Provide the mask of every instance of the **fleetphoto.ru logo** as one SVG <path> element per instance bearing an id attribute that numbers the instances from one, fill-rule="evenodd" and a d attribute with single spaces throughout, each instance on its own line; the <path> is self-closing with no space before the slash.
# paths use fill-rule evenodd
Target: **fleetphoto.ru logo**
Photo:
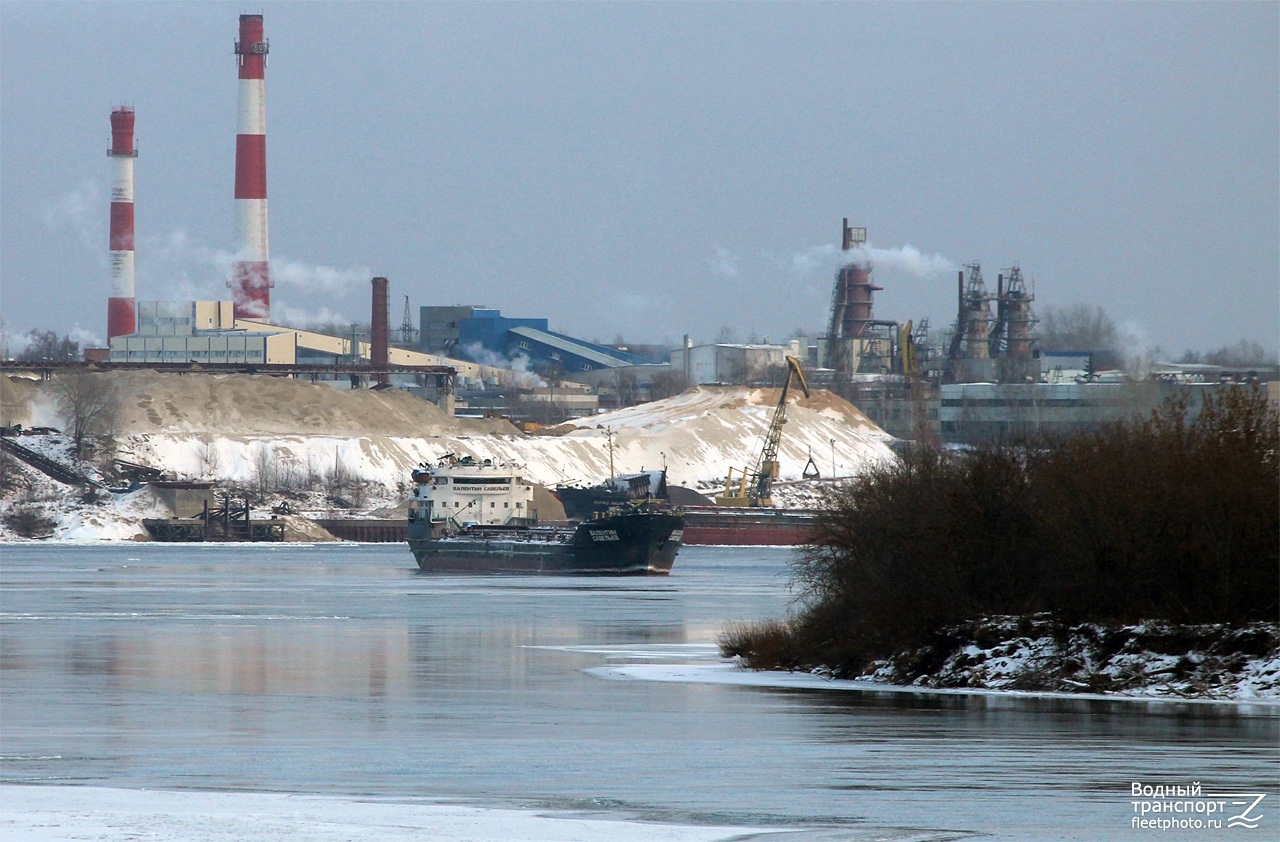
<path id="1" fill-rule="evenodd" d="M 1228 828 L 1258 829 L 1264 816 L 1260 808 L 1266 793 L 1204 793 L 1199 781 L 1186 785 L 1146 785 L 1136 782 L 1131 784 L 1131 797 L 1138 800 L 1132 800 L 1133 814 L 1130 827 L 1145 829 L 1170 830 L 1210 830 Z"/>

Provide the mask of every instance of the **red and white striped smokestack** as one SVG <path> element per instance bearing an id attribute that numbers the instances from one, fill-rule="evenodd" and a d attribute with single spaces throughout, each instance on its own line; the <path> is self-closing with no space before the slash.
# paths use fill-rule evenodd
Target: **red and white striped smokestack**
<path id="1" fill-rule="evenodd" d="M 114 159 L 114 168 L 110 212 L 110 230 L 109 235 L 111 290 L 108 302 L 107 338 L 135 333 L 136 326 L 135 301 L 134 224 L 134 159 L 137 153 L 134 147 L 135 112 L 132 108 L 123 106 L 112 110 L 110 117 L 113 142 L 107 154 Z"/>
<path id="2" fill-rule="evenodd" d="M 235 185 L 239 258 L 231 281 L 235 317 L 270 321 L 270 287 L 267 206 L 265 131 L 265 90 L 264 71 L 269 44 L 264 35 L 262 15 L 245 14 L 239 17 L 239 39 L 235 44 L 239 79 Z"/>

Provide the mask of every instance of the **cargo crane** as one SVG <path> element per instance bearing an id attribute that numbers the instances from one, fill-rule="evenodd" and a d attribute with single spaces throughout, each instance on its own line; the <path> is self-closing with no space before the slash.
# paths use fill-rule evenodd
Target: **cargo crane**
<path id="1" fill-rule="evenodd" d="M 806 398 L 810 396 L 810 391 L 801 369 L 799 359 L 787 355 L 787 376 L 781 391 L 781 395 L 766 435 L 763 449 L 753 471 L 743 470 L 735 489 L 734 470 L 730 468 L 726 481 L 724 494 L 716 497 L 716 504 L 721 506 L 744 507 L 772 507 L 771 487 L 780 472 L 777 458 L 782 429 L 786 420 L 787 395 L 793 378 L 797 380 Z"/>
<path id="2" fill-rule="evenodd" d="M 900 335 L 900 348 L 903 374 L 909 388 L 913 418 L 913 438 L 918 444 L 926 446 L 936 452 L 941 452 L 942 445 L 929 422 L 925 397 L 925 376 L 920 364 L 919 351 L 926 340 L 927 330 L 913 331 L 912 322 L 908 321 Z"/>

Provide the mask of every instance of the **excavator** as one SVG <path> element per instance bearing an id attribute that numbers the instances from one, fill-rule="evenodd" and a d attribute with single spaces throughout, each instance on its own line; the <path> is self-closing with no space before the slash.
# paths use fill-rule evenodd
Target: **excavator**
<path id="1" fill-rule="evenodd" d="M 771 488 L 780 471 L 777 458 L 782 429 L 786 419 L 787 396 L 793 378 L 797 381 L 806 398 L 810 396 L 810 391 L 800 366 L 800 361 L 794 357 L 786 356 L 787 374 L 776 409 L 765 437 L 764 446 L 754 469 L 749 471 L 744 469 L 735 486 L 734 469 L 730 468 L 726 481 L 724 494 L 716 497 L 715 501 L 718 506 L 744 507 L 772 507 Z"/>

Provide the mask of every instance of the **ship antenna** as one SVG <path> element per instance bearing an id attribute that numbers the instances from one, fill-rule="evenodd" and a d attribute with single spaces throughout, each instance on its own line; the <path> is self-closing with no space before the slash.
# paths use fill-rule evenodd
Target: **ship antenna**
<path id="1" fill-rule="evenodd" d="M 616 433 L 610 428 L 606 426 L 605 431 L 607 439 L 607 446 L 609 455 L 610 467 L 610 482 L 615 478 L 614 459 L 614 445 L 613 440 Z"/>

